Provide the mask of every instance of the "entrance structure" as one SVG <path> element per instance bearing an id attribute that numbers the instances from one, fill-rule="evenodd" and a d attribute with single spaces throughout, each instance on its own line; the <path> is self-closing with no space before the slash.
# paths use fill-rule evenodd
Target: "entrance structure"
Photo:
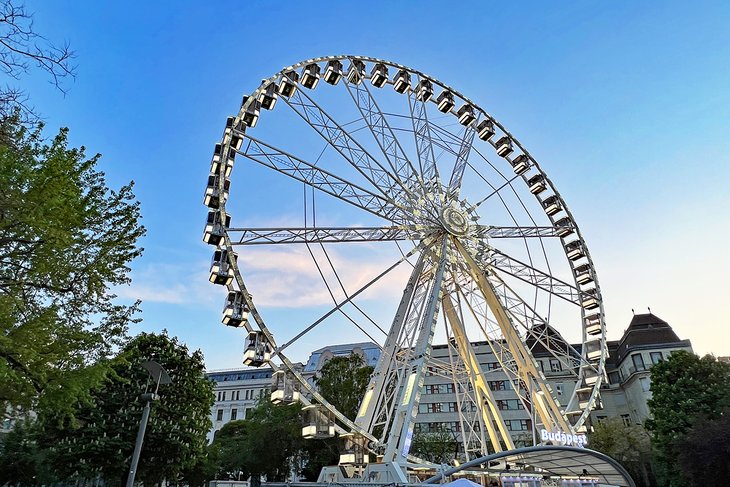
<path id="1" fill-rule="evenodd" d="M 539 446 L 518 449 L 507 452 L 500 452 L 482 457 L 445 471 L 424 481 L 423 484 L 436 484 L 446 477 L 474 467 L 483 467 L 489 472 L 491 464 L 499 464 L 502 468 L 490 470 L 506 478 L 553 478 L 566 481 L 566 485 L 580 486 L 583 480 L 587 486 L 597 484 L 621 487 L 636 487 L 635 483 L 629 474 L 617 461 L 602 453 L 588 449 L 560 446 Z M 530 471 L 524 471 L 525 466 L 530 467 Z"/>
<path id="2" fill-rule="evenodd" d="M 486 370 L 481 370 L 472 342 L 487 342 L 523 407 L 533 414 L 532 428 L 580 433 L 597 400 L 606 358 L 605 327 L 600 288 L 589 250 L 567 205 L 541 166 L 501 123 L 457 90 L 422 72 L 389 61 L 359 56 L 334 56 L 307 60 L 286 68 L 262 82 L 243 102 L 237 115 L 228 119 L 221 142 L 215 146 L 204 201 L 209 211 L 203 240 L 215 246 L 209 281 L 227 287 L 223 323 L 248 331 L 244 364 L 257 366 L 268 364 L 277 369 L 272 397 L 281 402 L 298 398 L 308 406 L 307 437 L 347 436 L 354 452 L 343 457 L 345 463 L 365 463 L 368 457 L 355 450 L 374 452 L 384 464 L 395 466 L 395 480 L 402 480 L 405 468 L 423 462 L 410 453 L 415 421 L 427 373 L 449 378 L 457 398 L 460 450 L 465 460 L 515 448 Z M 287 351 L 335 320 L 381 345 L 382 352 L 356 418 L 348 418 L 321 396 L 287 357 Z M 270 292 L 240 263 L 238 254 L 263 246 L 275 252 L 295 248 L 309 254 L 332 305 L 315 319 L 280 327 L 269 325 L 253 297 Z M 550 388 L 532 353 L 536 348 L 549 353 L 563 369 L 572 371 L 572 380 L 560 394 Z M 393 306 L 389 327 L 381 326 L 386 293 L 378 294 L 378 287 L 393 281 L 403 267 L 402 296 Z M 433 360 L 430 349 L 435 338 L 449 344 L 449 360 Z M 378 269 L 361 258 L 369 253 L 379 259 L 389 251 L 392 261 Z M 303 222 L 283 226 L 295 204 L 302 204 Z M 263 226 L 239 226 L 232 215 L 244 215 L 243 221 L 270 220 Z M 264 201 L 246 197 L 263 189 L 272 195 Z M 351 272 L 359 260 L 365 271 Z"/>

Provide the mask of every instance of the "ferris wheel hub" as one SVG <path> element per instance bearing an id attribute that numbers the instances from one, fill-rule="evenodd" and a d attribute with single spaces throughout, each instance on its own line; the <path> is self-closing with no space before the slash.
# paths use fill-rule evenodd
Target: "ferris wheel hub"
<path id="1" fill-rule="evenodd" d="M 445 230 L 449 233 L 455 236 L 464 236 L 468 234 L 470 229 L 469 222 L 469 216 L 464 210 L 455 206 L 450 205 L 444 207 L 441 211 L 440 220 Z"/>

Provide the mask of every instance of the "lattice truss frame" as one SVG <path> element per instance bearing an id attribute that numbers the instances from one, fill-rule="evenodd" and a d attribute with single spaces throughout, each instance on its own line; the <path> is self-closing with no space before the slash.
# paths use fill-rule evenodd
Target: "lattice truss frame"
<path id="1" fill-rule="evenodd" d="M 456 90 L 419 71 L 389 61 L 359 56 L 334 56 L 307 60 L 286 68 L 266 80 L 244 100 L 238 114 L 228 120 L 222 141 L 216 145 L 204 201 L 210 209 L 204 240 L 217 246 L 210 279 L 228 287 L 249 316 L 237 325 L 260 334 L 276 359 L 268 363 L 276 370 L 281 369 L 304 391 L 302 402 L 322 405 L 334 416 L 339 433 L 355 433 L 367 440 L 371 449 L 384 455 L 386 460 L 403 463 L 420 461 L 409 454 L 415 420 L 427 372 L 449 379 L 454 386 L 460 425 L 459 438 L 467 459 L 514 446 L 475 353 L 468 327 L 476 326 L 481 340 L 487 343 L 522 404 L 545 428 L 579 432 L 598 401 L 606 357 L 605 322 L 600 288 L 591 256 L 579 228 L 561 195 L 530 153 L 491 115 Z M 339 245 L 356 242 L 410 244 L 399 260 L 355 291 L 340 283 L 346 298 L 333 302 L 333 308 L 284 343 L 279 345 L 246 287 L 245 270 L 239 267 L 235 253 L 249 245 Z M 356 418 L 347 418 L 322 397 L 288 357 L 285 350 L 327 318 L 338 313 L 355 322 L 343 309 L 400 264 L 413 269 L 392 322 L 383 328 L 382 353 Z M 307 191 L 335 199 L 385 222 L 380 226 L 281 226 L 246 228 L 232 225 L 228 207 L 230 176 L 236 157 L 302 184 Z M 308 160 L 257 135 L 256 125 L 276 104 L 322 139 L 326 150 L 343 160 L 356 178 L 340 175 L 317 160 Z M 537 302 L 521 294 L 525 286 L 576 308 L 582 343 L 578 348 L 568 344 L 554 325 L 536 309 Z M 538 349 L 567 365 L 575 385 L 561 405 L 533 356 Z M 510 192 L 529 215 L 530 224 L 491 225 L 478 213 L 497 198 L 512 215 L 503 193 Z M 343 86 L 360 116 L 354 121 L 339 120 L 318 101 L 318 91 L 336 89 Z M 406 129 L 396 124 L 377 93 L 389 86 L 406 98 Z M 543 241 L 559 241 L 570 276 L 553 273 Z M 461 197 L 465 177 L 481 177 L 486 196 L 474 201 Z M 432 358 L 432 339 L 441 325 L 447 338 L 448 360 Z M 506 240 L 526 242 L 527 258 L 513 256 L 498 243 Z M 540 243 L 548 265 L 545 269 L 533 263 L 527 242 Z M 544 214 L 533 218 L 516 187 L 533 195 Z M 474 158 L 499 173 L 503 179 L 493 184 L 475 167 Z M 497 156 L 484 156 L 489 149 Z"/>

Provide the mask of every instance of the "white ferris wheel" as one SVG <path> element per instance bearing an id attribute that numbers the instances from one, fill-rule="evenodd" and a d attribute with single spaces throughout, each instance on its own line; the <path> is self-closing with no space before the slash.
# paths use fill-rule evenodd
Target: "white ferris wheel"
<path id="1" fill-rule="evenodd" d="M 461 421 L 473 427 L 461 429 L 466 457 L 514 448 L 473 343 L 487 344 L 516 395 L 544 429 L 574 433 L 582 431 L 591 410 L 597 405 L 607 351 L 601 294 L 591 256 L 566 203 L 539 164 L 506 128 L 477 104 L 449 86 L 417 70 L 383 60 L 359 56 L 331 56 L 299 62 L 264 80 L 243 102 L 237 115 L 228 119 L 221 143 L 216 144 L 204 200 L 209 210 L 204 240 L 215 247 L 210 281 L 228 287 L 223 323 L 248 330 L 245 365 L 271 365 L 275 371 L 274 401 L 300 399 L 312 414 L 304 433 L 313 438 L 338 434 L 360 439 L 366 448 L 383 456 L 384 461 L 403 465 L 420 461 L 408 452 L 426 375 L 434 373 L 453 383 Z M 292 346 L 332 320 L 356 336 L 366 337 L 382 349 L 357 417 L 349 419 L 319 395 L 286 354 Z M 238 260 L 247 252 L 262 248 L 306 250 L 331 301 L 326 311 L 312 318 L 278 327 L 266 321 L 266 306 L 258 306 L 254 297 L 263 291 Z M 560 361 L 571 374 L 570 389 L 558 397 L 535 360 L 536 351 Z M 246 196 L 264 187 L 271 189 L 260 218 L 268 224 L 243 228 L 235 220 L 252 206 Z M 383 282 L 391 283 L 402 278 L 390 317 L 384 323 L 376 289 Z M 371 274 L 359 274 L 342 255 L 356 255 Z M 447 344 L 448 358 L 432 357 L 433 342 Z M 292 208 L 304 205 L 304 222 L 291 219 Z M 392 261 L 373 271 L 382 255 L 392 255 Z M 379 257 L 367 262 L 369 252 Z"/>

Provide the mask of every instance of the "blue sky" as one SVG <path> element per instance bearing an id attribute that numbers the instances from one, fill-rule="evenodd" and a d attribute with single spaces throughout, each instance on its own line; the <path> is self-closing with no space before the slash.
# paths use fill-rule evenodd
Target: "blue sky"
<path id="1" fill-rule="evenodd" d="M 728 182 L 730 178 L 730 3 L 720 2 L 585 2 L 559 5 L 553 2 L 301 2 L 57 2 L 29 2 L 37 30 L 53 41 L 67 40 L 77 53 L 78 75 L 65 96 L 54 90 L 42 73 L 33 73 L 21 81 L 52 130 L 68 125 L 72 143 L 103 154 L 101 165 L 113 187 L 134 179 L 148 235 L 144 240 L 145 254 L 134 264 L 133 285 L 119 294 L 143 298 L 143 322 L 131 331 L 166 329 L 205 353 L 209 368 L 237 367 L 240 362 L 241 334 L 220 324 L 223 291 L 207 283 L 206 274 L 211 250 L 200 239 L 206 211 L 201 202 L 213 144 L 220 139 L 225 117 L 237 111 L 242 97 L 284 66 L 312 57 L 345 53 L 379 57 L 417 68 L 460 90 L 502 122 L 540 162 L 569 205 L 584 234 L 598 270 L 605 301 L 610 340 L 618 338 L 631 319 L 631 309 L 652 311 L 670 323 L 681 337 L 691 339 L 697 352 L 730 355 L 730 322 L 722 308 L 729 290 L 730 258 L 725 250 L 730 236 Z M 250 184 L 239 190 L 266 208 L 285 207 L 265 186 Z M 264 313 L 295 328 L 309 310 L 262 308 Z M 307 351 L 325 344 L 312 342 L 293 355 L 305 361 Z M 330 335 L 335 341 L 362 340 L 362 335 Z"/>

